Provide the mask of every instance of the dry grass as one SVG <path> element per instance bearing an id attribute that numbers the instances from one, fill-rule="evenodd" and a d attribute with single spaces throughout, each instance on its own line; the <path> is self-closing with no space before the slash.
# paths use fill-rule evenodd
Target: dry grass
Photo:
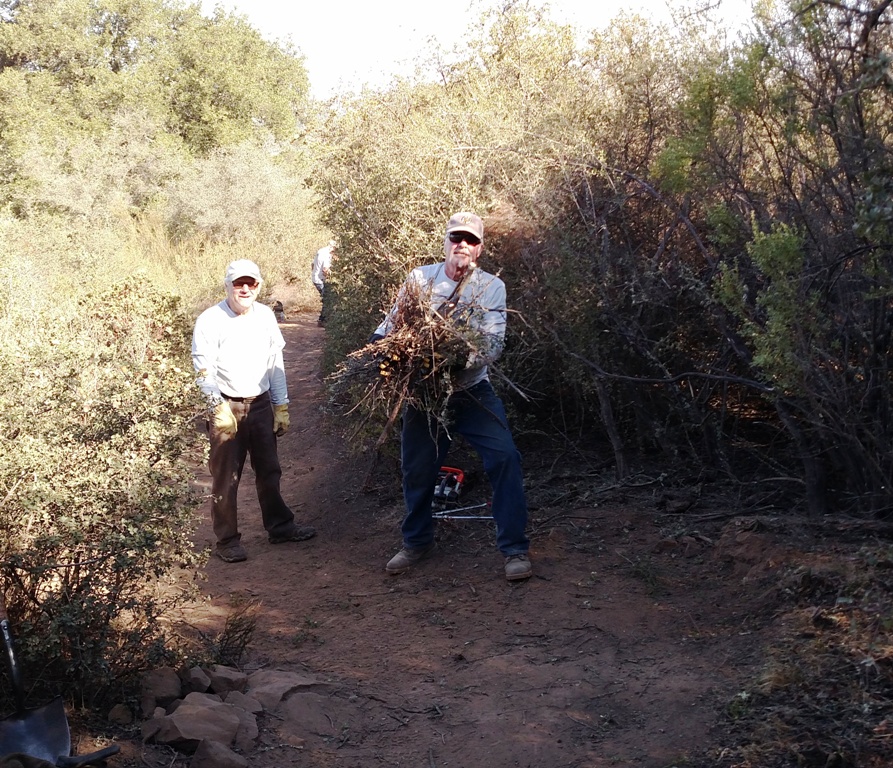
<path id="1" fill-rule="evenodd" d="M 799 567 L 779 585 L 778 620 L 762 675 L 729 702 L 726 709 L 736 744 L 722 750 L 722 759 L 715 759 L 710 765 L 740 768 L 781 768 L 792 765 L 807 768 L 877 768 L 893 764 L 893 577 L 893 548 L 888 544 L 874 544 L 845 555 L 842 547 L 835 547 L 834 567 Z"/>

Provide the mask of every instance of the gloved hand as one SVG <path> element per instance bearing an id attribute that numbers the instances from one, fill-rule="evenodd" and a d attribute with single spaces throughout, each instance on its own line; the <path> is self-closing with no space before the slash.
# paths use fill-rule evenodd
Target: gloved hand
<path id="1" fill-rule="evenodd" d="M 228 439 L 235 437 L 237 430 L 237 422 L 228 402 L 224 401 L 214 407 L 211 418 L 213 426 L 216 430 Z"/>
<path id="2" fill-rule="evenodd" d="M 287 404 L 273 405 L 273 431 L 278 438 L 286 433 L 290 426 L 290 420 Z"/>

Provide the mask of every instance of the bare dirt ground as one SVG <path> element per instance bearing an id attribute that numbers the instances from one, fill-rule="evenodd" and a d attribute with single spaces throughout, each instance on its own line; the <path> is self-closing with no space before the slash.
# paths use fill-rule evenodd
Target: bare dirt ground
<path id="1" fill-rule="evenodd" d="M 657 477 L 638 476 L 623 487 L 612 485 L 605 457 L 571 456 L 516 434 L 524 457 L 531 512 L 530 528 L 535 576 L 526 583 L 507 583 L 489 522 L 440 522 L 436 555 L 397 578 L 384 573 L 384 564 L 400 545 L 399 481 L 393 462 L 384 461 L 376 492 L 360 491 L 369 459 L 356 456 L 326 424 L 319 360 L 325 333 L 308 313 L 284 322 L 293 429 L 281 440 L 284 494 L 300 522 L 315 525 L 319 536 L 307 542 L 270 546 L 261 526 L 250 469 L 246 469 L 240 495 L 240 521 L 250 560 L 237 564 L 209 561 L 204 588 L 211 612 L 221 617 L 246 600 L 259 603 L 256 632 L 242 662 L 246 671 L 270 668 L 310 673 L 319 684 L 290 697 L 279 712 L 261 717 L 258 747 L 245 757 L 257 768 L 304 766 L 442 768 L 598 768 L 611 765 L 653 768 L 710 763 L 725 738 L 721 709 L 760 666 L 762 594 L 785 553 L 767 534 L 752 530 L 745 520 L 693 496 L 668 496 Z M 472 455 L 460 451 L 450 458 L 480 480 L 468 490 L 467 503 L 486 500 L 486 485 Z M 186 766 L 189 760 L 142 746 L 134 764 Z M 205 506 L 197 544 L 212 544 L 209 511 Z"/>

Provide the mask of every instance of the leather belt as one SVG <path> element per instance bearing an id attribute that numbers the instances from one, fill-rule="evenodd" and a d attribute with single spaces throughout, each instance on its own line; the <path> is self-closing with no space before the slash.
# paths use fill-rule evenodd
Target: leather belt
<path id="1" fill-rule="evenodd" d="M 269 392 L 265 392 L 259 395 L 250 397 L 239 397 L 223 394 L 223 397 L 228 400 L 233 402 L 248 403 L 255 402 L 269 397 Z"/>

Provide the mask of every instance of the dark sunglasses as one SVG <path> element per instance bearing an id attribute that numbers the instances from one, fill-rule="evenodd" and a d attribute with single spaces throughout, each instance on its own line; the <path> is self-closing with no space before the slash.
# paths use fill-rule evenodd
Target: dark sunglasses
<path id="1" fill-rule="evenodd" d="M 232 282 L 235 288 L 239 288 L 245 286 L 252 290 L 256 289 L 259 284 L 256 280 L 249 278 L 238 278 Z"/>
<path id="2" fill-rule="evenodd" d="M 472 246 L 480 245 L 481 240 L 472 234 L 467 232 L 457 231 L 449 233 L 448 238 L 451 243 L 458 244 L 463 241 Z"/>

